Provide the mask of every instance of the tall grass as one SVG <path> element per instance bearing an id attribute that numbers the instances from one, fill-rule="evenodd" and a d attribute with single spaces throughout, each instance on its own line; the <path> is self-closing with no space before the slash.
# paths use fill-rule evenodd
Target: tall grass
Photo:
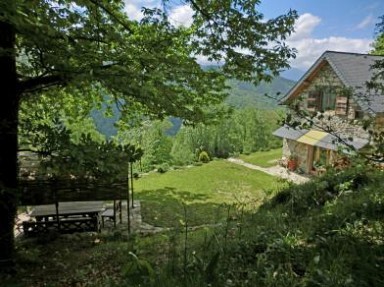
<path id="1" fill-rule="evenodd" d="M 162 286 L 384 286 L 384 250 L 383 246 L 384 210 L 384 195 L 381 186 L 383 174 L 367 167 L 363 167 L 330 174 L 306 184 L 299 186 L 293 185 L 279 193 L 269 202 L 265 204 L 256 212 L 245 212 L 242 205 L 232 204 L 233 213 L 228 213 L 225 225 L 212 229 L 205 240 L 192 240 L 193 236 L 188 234 L 189 242 L 178 251 L 180 260 L 171 263 L 185 267 L 174 273 L 169 273 L 164 269 L 160 268 Z M 179 230 L 183 234 L 191 231 Z M 181 264 L 181 258 L 186 261 Z"/>

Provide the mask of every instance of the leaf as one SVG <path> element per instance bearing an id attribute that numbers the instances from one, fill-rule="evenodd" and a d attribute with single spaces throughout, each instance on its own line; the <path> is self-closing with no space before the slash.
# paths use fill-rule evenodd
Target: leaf
<path id="1" fill-rule="evenodd" d="M 318 255 L 314 257 L 313 260 L 315 264 L 318 264 L 320 261 L 320 255 Z"/>

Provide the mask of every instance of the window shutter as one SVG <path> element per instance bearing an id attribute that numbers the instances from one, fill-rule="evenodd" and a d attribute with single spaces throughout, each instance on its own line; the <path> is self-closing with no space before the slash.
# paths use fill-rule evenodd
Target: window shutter
<path id="1" fill-rule="evenodd" d="M 344 96 L 338 96 L 336 99 L 336 106 L 335 113 L 338 115 L 346 115 L 347 113 L 348 98 Z"/>
<path id="2" fill-rule="evenodd" d="M 321 109 L 321 95 L 320 91 L 311 91 L 308 96 L 307 101 L 307 107 L 309 111 L 317 111 Z"/>

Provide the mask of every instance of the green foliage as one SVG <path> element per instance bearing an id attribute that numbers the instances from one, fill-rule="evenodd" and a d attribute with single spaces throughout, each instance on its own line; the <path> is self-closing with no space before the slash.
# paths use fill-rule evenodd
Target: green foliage
<path id="1" fill-rule="evenodd" d="M 381 21 L 376 24 L 376 40 L 375 38 L 373 45 L 372 43 L 373 49 L 371 52 L 372 54 L 379 55 L 383 55 L 384 53 L 384 15 L 380 16 L 382 17 L 379 17 L 380 20 Z"/>
<path id="2" fill-rule="evenodd" d="M 243 82 L 235 80 L 228 80 L 228 85 L 230 88 L 228 97 L 225 102 L 236 108 L 251 108 L 249 107 L 260 109 L 274 109 L 278 108 L 279 100 L 284 94 L 288 92 L 290 88 L 294 85 L 294 81 L 289 80 L 281 77 L 276 77 L 270 82 L 262 82 L 257 85 L 255 85 L 249 82 Z"/>
<path id="3" fill-rule="evenodd" d="M 30 1 L 0 1 L 0 23 L 1 33 L 0 50 L 1 74 L 7 75 L 2 83 L 3 89 L 0 136 L 4 138 L 5 146 L 1 146 L 0 159 L 1 164 L 0 181 L 10 185 L 5 187 L 15 188 L 17 180 L 17 126 L 20 100 L 56 87 L 68 86 L 83 91 L 85 98 L 90 99 L 89 91 L 100 87 L 121 106 L 122 120 L 130 124 L 131 112 L 161 119 L 171 115 L 193 122 L 208 122 L 227 112 L 221 103 L 226 96 L 225 77 L 259 81 L 269 79 L 283 68 L 288 67 L 289 60 L 295 56 L 295 51 L 289 48 L 284 42 L 292 32 L 297 14 L 294 10 L 264 22 L 262 14 L 257 11 L 258 0 L 247 2 L 229 1 L 223 4 L 217 1 L 205 2 L 190 2 L 193 13 L 193 23 L 189 28 L 172 26 L 167 14 L 167 10 L 143 8 L 145 16 L 140 22 L 130 19 L 124 12 L 124 1 L 95 0 L 89 1 Z M 7 228 L 0 230 L 0 260 L 10 260 L 9 255 L 13 249 L 12 231 L 9 222 L 0 225 Z M 223 70 L 203 70 L 197 62 L 198 56 L 205 56 L 210 60 L 223 63 Z M 0 219 L 15 217 L 10 207 Z"/>
<path id="4" fill-rule="evenodd" d="M 141 171 L 149 171 L 154 169 L 158 166 L 165 165 L 165 164 L 169 165 L 171 162 L 172 138 L 166 135 L 165 131 L 170 127 L 170 121 L 148 121 L 143 122 L 141 126 L 135 128 L 125 129 L 119 129 L 117 136 L 113 138 L 113 140 L 121 143 L 131 143 L 140 147 L 144 152 L 143 156 L 140 162 Z"/>
<path id="5" fill-rule="evenodd" d="M 195 146 L 189 129 L 185 127 L 181 127 L 177 134 L 173 140 L 173 145 L 171 151 L 171 156 L 174 164 L 179 165 L 185 165 L 192 164 L 196 160 L 195 155 L 195 151 L 196 147 Z"/>
<path id="6" fill-rule="evenodd" d="M 198 125 L 194 127 L 182 127 L 174 140 L 174 144 L 172 150 L 172 155 L 177 164 L 190 163 L 193 159 L 193 155 L 197 150 L 204 149 L 210 155 L 214 157 L 225 158 L 231 155 L 243 153 L 249 153 L 262 150 L 267 150 L 281 146 L 281 141 L 271 134 L 278 126 L 279 113 L 275 112 L 259 110 L 252 108 L 246 108 L 248 109 L 236 110 L 228 119 L 224 119 L 215 124 L 209 125 Z M 197 159 L 199 154 L 196 153 Z"/>
<path id="7" fill-rule="evenodd" d="M 45 176 L 62 177 L 68 177 L 72 176 L 102 178 L 111 180 L 118 177 L 126 177 L 128 161 L 133 162 L 138 161 L 143 154 L 142 150 L 128 144 L 124 146 L 115 143 L 110 140 L 106 141 L 104 137 L 98 133 L 89 115 L 89 111 L 95 106 L 93 104 L 83 105 L 83 99 L 65 91 L 58 91 L 61 95 L 60 100 L 55 99 L 53 93 L 48 93 L 38 98 L 33 98 L 23 101 L 21 107 L 19 128 L 20 132 L 21 148 L 35 151 L 41 160 L 40 173 Z M 84 108 L 75 109 L 76 104 Z"/>
<path id="8" fill-rule="evenodd" d="M 337 171 L 330 171 L 321 177 L 308 183 L 290 188 L 277 195 L 268 203 L 272 206 L 276 206 L 282 204 L 290 207 L 290 213 L 293 215 L 300 215 L 300 216 L 312 209 L 322 208 L 327 203 L 337 199 L 341 194 L 359 190 L 370 184 L 372 179 L 374 178 L 370 173 L 376 174 L 373 169 L 364 165 L 360 165 L 347 170 Z"/>
<path id="9" fill-rule="evenodd" d="M 170 168 L 168 164 L 166 163 L 163 164 L 157 167 L 157 172 L 162 173 L 163 173 L 167 172 Z"/>
<path id="10" fill-rule="evenodd" d="M 207 152 L 205 151 L 201 151 L 199 154 L 198 159 L 200 162 L 207 163 L 210 161 L 210 158 Z"/>
<path id="11" fill-rule="evenodd" d="M 85 99 L 80 91 L 76 89 L 68 89 L 64 90 L 52 90 L 38 97 L 33 97 L 23 100 L 20 106 L 19 133 L 19 144 L 22 149 L 43 150 L 48 148 L 43 145 L 49 145 L 53 146 L 59 144 L 60 138 L 59 134 L 65 129 L 69 130 L 71 141 L 78 143 L 82 134 L 89 134 L 93 140 L 100 142 L 104 140 L 104 136 L 98 133 L 93 122 L 89 116 L 89 112 L 95 106 L 98 96 L 95 92 L 89 94 L 90 99 Z"/>
<path id="12" fill-rule="evenodd" d="M 132 161 L 136 161 L 140 159 L 142 154 L 141 150 L 129 145 L 117 145 L 111 141 L 107 141 L 100 143 L 93 141 L 89 135 L 82 134 L 79 144 L 75 144 L 69 141 L 65 142 L 61 141 L 62 146 L 58 146 L 56 150 L 51 150 L 47 157 L 43 158 L 42 166 L 44 169 L 44 174 L 50 175 L 54 177 L 71 177 L 69 176 L 98 178 L 111 181 L 118 178 L 126 178 L 128 172 L 127 170 L 128 162 Z"/>
<path id="13" fill-rule="evenodd" d="M 122 271 L 124 277 L 128 277 L 131 284 L 140 285 L 144 284 L 147 286 L 153 286 L 155 279 L 155 273 L 149 262 L 145 261 L 147 260 L 139 259 L 133 252 L 129 252 L 130 257 L 130 261 L 123 266 Z"/>
<path id="14" fill-rule="evenodd" d="M 242 82 L 235 80 L 228 80 L 227 84 L 229 88 L 228 92 L 229 96 L 225 99 L 225 103 L 236 109 L 240 109 L 253 108 L 262 110 L 279 109 L 277 100 L 293 86 L 294 82 L 280 77 L 276 77 L 270 82 L 262 82 L 257 85 L 255 85 L 249 82 Z M 118 106 L 112 100 L 105 97 L 101 106 L 101 110 L 95 109 L 91 111 L 92 118 L 93 118 L 98 131 L 102 134 L 108 137 L 116 135 L 117 131 L 115 124 L 121 129 L 128 129 L 140 124 L 141 119 L 135 118 L 133 114 L 130 120 L 130 126 L 122 126 L 119 120 L 121 113 Z M 169 120 L 173 125 L 166 130 L 166 135 L 175 136 L 178 132 L 182 124 L 182 120 L 174 117 L 170 117 Z M 108 108 L 112 110 L 112 115 L 106 115 Z"/>

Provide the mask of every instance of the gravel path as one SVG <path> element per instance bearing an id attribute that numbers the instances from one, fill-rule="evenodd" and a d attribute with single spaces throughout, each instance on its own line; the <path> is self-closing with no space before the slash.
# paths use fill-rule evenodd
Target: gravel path
<path id="1" fill-rule="evenodd" d="M 285 168 L 278 165 L 266 168 L 258 166 L 253 164 L 247 163 L 240 159 L 234 158 L 228 158 L 228 161 L 237 164 L 244 166 L 251 169 L 258 170 L 271 175 L 286 179 L 293 182 L 293 183 L 300 184 L 306 182 L 310 180 L 308 177 L 292 172 Z"/>

